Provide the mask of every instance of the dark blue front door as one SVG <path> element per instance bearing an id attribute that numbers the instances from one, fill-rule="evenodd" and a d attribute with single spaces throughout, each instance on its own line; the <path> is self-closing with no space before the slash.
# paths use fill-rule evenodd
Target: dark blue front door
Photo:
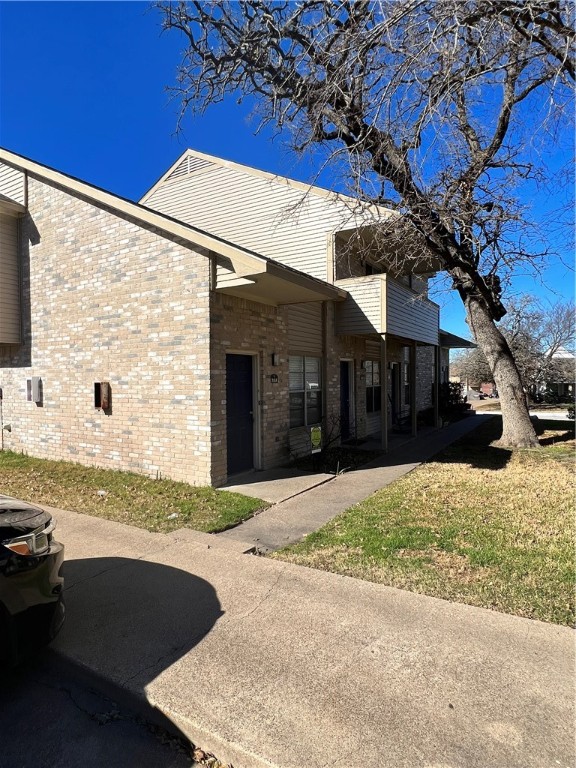
<path id="1" fill-rule="evenodd" d="M 227 471 L 229 475 L 252 469 L 254 465 L 253 426 L 253 373 L 251 356 L 230 354 L 226 356 L 226 398 L 227 420 Z"/>
<path id="2" fill-rule="evenodd" d="M 340 361 L 340 417 L 341 439 L 346 441 L 350 436 L 350 400 L 351 396 L 350 387 L 350 363 L 347 361 Z"/>

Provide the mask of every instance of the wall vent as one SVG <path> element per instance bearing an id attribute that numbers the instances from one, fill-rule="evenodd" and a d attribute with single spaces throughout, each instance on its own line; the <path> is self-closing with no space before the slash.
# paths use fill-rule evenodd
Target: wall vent
<path id="1" fill-rule="evenodd" d="M 167 178 L 166 180 L 172 180 L 184 177 L 191 174 L 209 170 L 217 166 L 216 164 L 210 161 L 192 156 L 189 155 L 181 162 Z"/>

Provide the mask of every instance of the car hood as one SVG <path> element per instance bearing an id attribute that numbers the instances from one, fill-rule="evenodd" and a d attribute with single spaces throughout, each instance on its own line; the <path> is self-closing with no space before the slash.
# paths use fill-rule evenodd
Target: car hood
<path id="1" fill-rule="evenodd" d="M 0 541 L 14 535 L 19 535 L 46 525 L 51 519 L 51 515 L 40 507 L 30 503 L 4 495 L 0 495 Z"/>

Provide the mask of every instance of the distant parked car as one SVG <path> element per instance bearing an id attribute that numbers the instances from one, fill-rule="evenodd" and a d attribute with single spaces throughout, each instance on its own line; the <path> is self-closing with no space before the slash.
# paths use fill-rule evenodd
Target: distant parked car
<path id="1" fill-rule="evenodd" d="M 62 572 L 65 548 L 53 538 L 55 523 L 50 513 L 38 506 L 8 496 L 0 495 L 0 663 L 11 665 L 21 660 L 34 650 L 48 643 L 58 632 L 64 620 L 63 585 Z"/>

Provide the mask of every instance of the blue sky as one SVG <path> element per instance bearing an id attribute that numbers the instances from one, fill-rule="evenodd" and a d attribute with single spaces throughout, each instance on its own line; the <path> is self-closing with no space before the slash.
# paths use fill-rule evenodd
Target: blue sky
<path id="1" fill-rule="evenodd" d="M 0 2 L 0 146 L 136 201 L 189 145 L 195 149 L 303 180 L 314 178 L 313 161 L 298 163 L 270 133 L 254 136 L 255 124 L 249 120 L 249 108 L 232 101 L 214 106 L 201 118 L 187 118 L 183 134 L 175 135 L 178 106 L 167 94 L 166 87 L 174 82 L 183 42 L 176 33 L 161 35 L 159 14 L 142 2 Z M 514 285 L 515 292 L 535 293 L 550 301 L 574 296 L 574 275 L 569 267 L 556 262 L 543 277 L 548 289 L 530 277 L 519 276 Z M 435 297 L 442 307 L 442 327 L 454 333 L 469 337 L 460 299 L 451 291 Z M 573 265 L 573 253 L 567 253 L 564 262 Z"/>

